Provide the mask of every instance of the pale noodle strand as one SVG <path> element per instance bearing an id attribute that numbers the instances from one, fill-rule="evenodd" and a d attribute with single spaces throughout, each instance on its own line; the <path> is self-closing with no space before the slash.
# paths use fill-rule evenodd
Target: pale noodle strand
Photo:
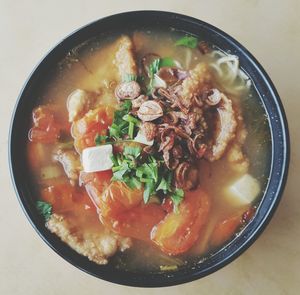
<path id="1" fill-rule="evenodd" d="M 215 50 L 210 53 L 210 55 L 214 60 L 210 65 L 212 69 L 216 72 L 216 74 L 226 91 L 233 94 L 238 94 L 249 89 L 251 85 L 251 81 L 244 71 L 239 69 L 239 60 L 238 56 L 229 54 L 225 54 L 225 53 L 218 50 Z"/>

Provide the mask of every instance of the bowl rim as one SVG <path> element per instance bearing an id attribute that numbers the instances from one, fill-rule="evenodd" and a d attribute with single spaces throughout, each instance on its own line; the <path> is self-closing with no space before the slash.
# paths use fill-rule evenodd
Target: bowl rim
<path id="1" fill-rule="evenodd" d="M 154 10 L 136 10 L 111 15 L 98 19 L 87 24 L 74 31 L 60 41 L 46 53 L 33 69 L 22 88 L 15 104 L 10 124 L 9 132 L 8 153 L 9 167 L 12 183 L 20 205 L 27 218 L 35 230 L 47 245 L 63 258 L 76 267 L 89 274 L 107 281 L 123 285 L 138 287 L 158 287 L 171 286 L 189 282 L 206 276 L 214 272 L 227 265 L 247 250 L 260 235 L 269 223 L 280 202 L 287 179 L 290 156 L 290 142 L 288 124 L 284 109 L 282 103 L 273 83 L 267 73 L 253 55 L 241 44 L 229 35 L 216 27 L 196 18 L 173 12 Z M 77 256 L 81 254 L 74 253 L 69 255 L 66 251 L 74 252 L 69 247 L 65 247 L 58 242 L 55 245 L 50 234 L 46 232 L 36 220 L 27 204 L 24 201 L 26 197 L 23 192 L 21 183 L 16 181 L 16 170 L 13 162 L 14 152 L 13 133 L 15 132 L 14 127 L 21 100 L 34 75 L 46 60 L 50 54 L 57 50 L 72 38 L 76 38 L 77 34 L 86 29 L 95 26 L 100 26 L 105 21 L 116 21 L 120 18 L 125 17 L 132 17 L 137 15 L 152 16 L 165 16 L 171 19 L 177 20 L 183 23 L 189 23 L 214 33 L 222 37 L 233 46 L 239 49 L 239 52 L 252 64 L 259 74 L 262 81 L 270 92 L 270 96 L 275 104 L 282 133 L 282 155 L 281 172 L 274 196 L 273 200 L 261 221 L 244 243 L 235 250 L 220 261 L 210 266 L 203 270 L 197 270 L 175 276 L 163 276 L 160 278 L 150 275 L 143 275 L 131 273 L 127 274 L 123 271 L 115 270 L 113 274 L 110 270 L 107 275 L 105 272 L 105 265 L 102 272 L 96 272 L 90 269 L 90 263 L 86 263 Z M 272 171 L 274 162 L 274 145 L 273 130 L 269 121 L 270 128 L 272 135 L 272 164 L 270 170 L 270 176 Z M 265 111 L 269 114 L 265 106 Z"/>

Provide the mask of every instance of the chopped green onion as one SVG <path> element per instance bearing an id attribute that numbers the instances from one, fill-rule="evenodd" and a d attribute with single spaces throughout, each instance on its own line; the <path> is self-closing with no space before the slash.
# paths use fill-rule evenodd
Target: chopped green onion
<path id="1" fill-rule="evenodd" d="M 122 117 L 122 118 L 124 121 L 131 122 L 135 124 L 139 124 L 140 122 L 141 121 L 131 115 L 127 114 Z"/>
<path id="2" fill-rule="evenodd" d="M 128 133 L 130 139 L 133 139 L 134 128 L 135 124 L 133 122 L 129 122 L 129 126 Z"/>
<path id="3" fill-rule="evenodd" d="M 36 203 L 36 207 L 40 215 L 42 215 L 44 217 L 45 221 L 48 221 L 50 219 L 52 212 L 52 205 L 46 202 L 38 200 Z"/>
<path id="4" fill-rule="evenodd" d="M 198 43 L 198 39 L 196 37 L 190 36 L 184 36 L 175 43 L 176 46 L 183 46 L 191 48 L 196 48 Z"/>
<path id="5" fill-rule="evenodd" d="M 125 74 L 123 77 L 122 81 L 125 82 L 137 81 L 137 77 L 138 79 L 137 75 L 131 74 Z"/>

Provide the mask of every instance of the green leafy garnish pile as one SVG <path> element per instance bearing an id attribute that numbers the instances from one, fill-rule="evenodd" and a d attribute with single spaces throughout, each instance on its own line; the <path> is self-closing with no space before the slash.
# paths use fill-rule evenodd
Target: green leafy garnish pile
<path id="1" fill-rule="evenodd" d="M 185 36 L 181 38 L 174 44 L 177 46 L 183 46 L 191 48 L 196 48 L 198 43 L 198 39 L 196 37 L 190 36 Z"/>
<path id="2" fill-rule="evenodd" d="M 138 127 L 140 124 L 140 120 L 129 114 L 132 107 L 130 100 L 126 100 L 120 105 L 120 109 L 115 111 L 113 123 L 109 129 L 109 135 L 101 135 L 97 134 L 95 138 L 95 145 L 109 144 L 108 143 L 112 144 L 117 143 L 124 140 L 132 140 L 138 132 Z"/>
<path id="3" fill-rule="evenodd" d="M 165 167 L 163 160 L 156 159 L 152 156 L 143 156 L 141 146 L 125 146 L 124 149 L 123 154 L 117 154 L 112 156 L 113 166 L 112 170 L 113 172 L 113 181 L 121 181 L 127 184 L 132 189 L 139 189 L 144 188 L 143 198 L 145 203 L 149 202 L 151 196 L 160 196 L 164 197 L 169 195 L 173 201 L 175 208 L 177 208 L 183 198 L 184 194 L 183 189 L 176 189 L 172 187 L 173 172 Z"/>
<path id="4" fill-rule="evenodd" d="M 42 215 L 44 217 L 45 221 L 48 221 L 52 213 L 52 205 L 46 202 L 38 200 L 36 203 L 36 207 L 40 215 Z"/>
<path id="5" fill-rule="evenodd" d="M 136 135 L 140 121 L 136 118 L 130 115 L 129 113 L 132 107 L 130 100 L 125 100 L 121 105 L 120 109 L 116 111 L 115 110 L 113 123 L 109 129 L 109 137 L 113 138 L 115 140 L 122 139 L 125 137 L 132 139 Z M 99 138 L 99 136 L 94 140 L 96 141 L 97 139 L 96 145 L 99 141 L 100 144 L 106 141 L 107 141 L 108 138 L 104 138 L 100 136 Z"/>

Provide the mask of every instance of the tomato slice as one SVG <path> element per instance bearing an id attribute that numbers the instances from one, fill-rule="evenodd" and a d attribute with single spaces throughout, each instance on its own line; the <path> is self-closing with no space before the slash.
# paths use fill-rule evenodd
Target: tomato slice
<path id="1" fill-rule="evenodd" d="M 130 209 L 140 204 L 143 199 L 143 191 L 135 189 L 133 190 L 129 188 L 126 184 L 122 182 L 117 182 L 115 181 L 111 183 L 100 197 L 100 204 L 101 216 L 106 219 L 118 217 L 117 216 L 121 213 Z"/>
<path id="2" fill-rule="evenodd" d="M 117 223 L 113 224 L 112 230 L 124 236 L 131 237 L 137 239 L 146 241 L 151 243 L 151 232 L 154 226 L 158 223 L 165 217 L 166 213 L 160 205 L 156 204 L 148 204 L 146 205 L 140 205 L 122 213 L 115 218 L 116 222 Z"/>
<path id="3" fill-rule="evenodd" d="M 202 230 L 207 221 L 210 208 L 210 198 L 203 190 L 199 189 L 194 191 L 186 192 L 184 200 L 179 207 L 178 212 L 169 212 L 164 219 L 154 227 L 151 233 L 151 239 L 162 251 L 170 255 L 177 255 L 185 252 L 191 248 L 200 236 Z"/>
<path id="4" fill-rule="evenodd" d="M 77 151 L 81 152 L 84 148 L 88 147 L 95 146 L 95 138 L 97 134 L 101 135 L 105 135 L 109 127 L 112 123 L 114 111 L 113 107 L 107 106 L 101 106 L 96 109 L 89 111 L 86 115 L 72 124 L 72 136 L 74 137 L 75 141 L 74 145 Z"/>
<path id="5" fill-rule="evenodd" d="M 210 245 L 214 247 L 218 247 L 220 246 L 230 239 L 241 225 L 242 223 L 242 218 L 241 214 L 236 214 L 238 215 L 231 216 L 217 223 L 211 235 L 210 240 Z"/>
<path id="6" fill-rule="evenodd" d="M 143 191 L 135 189 L 135 190 L 130 189 L 127 185 L 122 182 L 112 182 L 102 194 L 98 195 L 98 199 L 97 203 L 99 208 L 99 216 L 102 223 L 113 231 L 121 235 L 147 241 L 150 241 L 150 233 L 154 225 L 163 219 L 166 213 L 160 205 L 155 204 L 143 205 Z M 97 193 L 94 190 L 93 193 Z"/>
<path id="7" fill-rule="evenodd" d="M 54 112 L 50 106 L 40 106 L 34 109 L 32 114 L 34 126 L 30 130 L 28 136 L 30 141 L 34 142 L 47 143 L 55 143 L 59 137 L 60 133 L 60 129 L 57 122 L 55 120 Z"/>

